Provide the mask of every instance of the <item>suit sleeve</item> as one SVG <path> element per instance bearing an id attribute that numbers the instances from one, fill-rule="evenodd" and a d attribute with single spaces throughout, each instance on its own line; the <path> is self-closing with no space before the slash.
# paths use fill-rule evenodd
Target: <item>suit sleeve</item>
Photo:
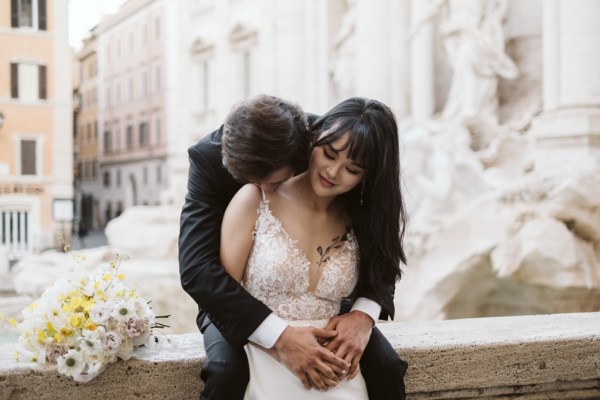
<path id="1" fill-rule="evenodd" d="M 179 256 L 180 275 L 182 287 L 208 316 L 230 344 L 237 347 L 245 344 L 251 334 L 271 312 L 269 308 L 251 295 L 225 271 L 219 260 L 221 222 L 227 204 L 219 204 L 219 174 L 212 167 L 200 151 L 193 147 L 189 149 L 190 163 L 188 189 L 180 219 Z"/>

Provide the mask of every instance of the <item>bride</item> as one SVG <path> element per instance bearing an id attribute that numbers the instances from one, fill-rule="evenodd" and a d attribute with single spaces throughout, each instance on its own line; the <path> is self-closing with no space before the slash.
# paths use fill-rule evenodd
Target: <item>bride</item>
<path id="1" fill-rule="evenodd" d="M 358 291 L 373 299 L 382 301 L 390 287 L 401 275 L 400 262 L 406 262 L 401 240 L 404 233 L 404 210 L 400 189 L 397 125 L 393 114 L 388 107 L 378 101 L 360 98 L 351 98 L 337 105 L 313 124 L 315 138 L 307 171 L 284 182 L 271 192 L 265 193 L 258 185 L 248 184 L 241 188 L 229 204 L 222 223 L 220 256 L 223 266 L 232 277 L 241 282 L 248 292 L 269 306 L 275 314 L 296 326 L 325 327 L 330 319 L 338 314 L 342 298 L 349 296 L 355 298 Z M 332 371 L 343 378 L 337 386 L 327 391 L 308 392 L 294 374 L 279 363 L 276 352 L 248 343 L 246 347 L 250 369 L 250 381 L 245 395 L 245 399 L 285 398 L 368 399 L 367 390 L 360 371 Z M 330 382 L 331 367 L 322 364 L 321 379 Z"/>

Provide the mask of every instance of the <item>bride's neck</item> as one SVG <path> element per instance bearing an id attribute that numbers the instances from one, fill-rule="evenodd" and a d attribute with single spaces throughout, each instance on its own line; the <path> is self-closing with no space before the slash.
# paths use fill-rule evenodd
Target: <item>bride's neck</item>
<path id="1" fill-rule="evenodd" d="M 309 174 L 306 172 L 298 175 L 285 182 L 285 185 L 289 191 L 290 195 L 294 197 L 295 200 L 300 202 L 306 206 L 317 211 L 327 211 L 333 206 L 337 197 L 335 196 L 323 197 L 316 194 L 311 184 Z"/>

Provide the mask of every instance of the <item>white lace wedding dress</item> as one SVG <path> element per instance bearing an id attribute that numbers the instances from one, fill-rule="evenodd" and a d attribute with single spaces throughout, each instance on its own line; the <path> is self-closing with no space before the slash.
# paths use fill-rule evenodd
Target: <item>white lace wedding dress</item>
<path id="1" fill-rule="evenodd" d="M 309 276 L 310 262 L 304 253 L 286 231 L 279 220 L 271 213 L 268 201 L 263 194 L 263 200 L 260 204 L 254 234 L 254 242 L 248 262 L 242 284 L 250 293 L 271 308 L 276 315 L 289 321 L 291 325 L 309 325 L 324 327 L 329 319 L 338 314 L 341 299 L 351 293 L 357 281 L 357 268 L 358 244 L 353 233 L 349 232 L 341 245 L 332 250 L 328 260 L 322 263 L 320 275 L 314 289 L 310 290 L 310 281 Z M 365 383 L 361 373 L 351 381 L 343 380 L 339 386 L 324 392 L 313 389 L 309 391 L 303 387 L 298 377 L 261 348 L 251 343 L 245 346 L 250 368 L 250 381 L 246 390 L 245 399 L 253 400 L 278 399 L 332 399 L 349 400 L 368 399 Z"/>

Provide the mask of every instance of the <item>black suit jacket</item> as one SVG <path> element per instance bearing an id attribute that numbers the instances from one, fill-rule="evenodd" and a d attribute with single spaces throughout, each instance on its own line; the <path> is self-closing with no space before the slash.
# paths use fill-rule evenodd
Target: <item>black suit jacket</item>
<path id="1" fill-rule="evenodd" d="M 200 311 L 196 322 L 200 328 L 207 315 L 231 345 L 240 347 L 247 343 L 249 337 L 271 312 L 266 305 L 251 295 L 225 271 L 219 260 L 220 244 L 220 233 L 223 215 L 231 199 L 242 185 L 234 180 L 222 164 L 221 145 L 222 127 L 204 138 L 188 149 L 190 164 L 188 182 L 188 190 L 180 218 L 179 259 L 181 282 L 184 289 L 199 305 Z M 381 319 L 387 319 L 389 314 L 393 316 L 393 293 L 394 281 L 381 287 L 381 292 L 391 293 L 382 306 Z M 356 293 L 357 295 L 372 298 L 369 294 Z"/>
<path id="2" fill-rule="evenodd" d="M 271 312 L 269 308 L 251 295 L 225 271 L 219 260 L 221 223 L 225 210 L 232 198 L 242 185 L 236 182 L 222 165 L 221 150 L 221 140 L 222 128 L 208 135 L 188 149 L 190 164 L 187 193 L 180 220 L 179 259 L 181 282 L 184 289 L 196 302 L 201 307 L 197 322 L 200 327 L 206 315 L 222 333 L 226 340 L 235 346 L 243 346 L 252 332 L 258 327 Z"/>

